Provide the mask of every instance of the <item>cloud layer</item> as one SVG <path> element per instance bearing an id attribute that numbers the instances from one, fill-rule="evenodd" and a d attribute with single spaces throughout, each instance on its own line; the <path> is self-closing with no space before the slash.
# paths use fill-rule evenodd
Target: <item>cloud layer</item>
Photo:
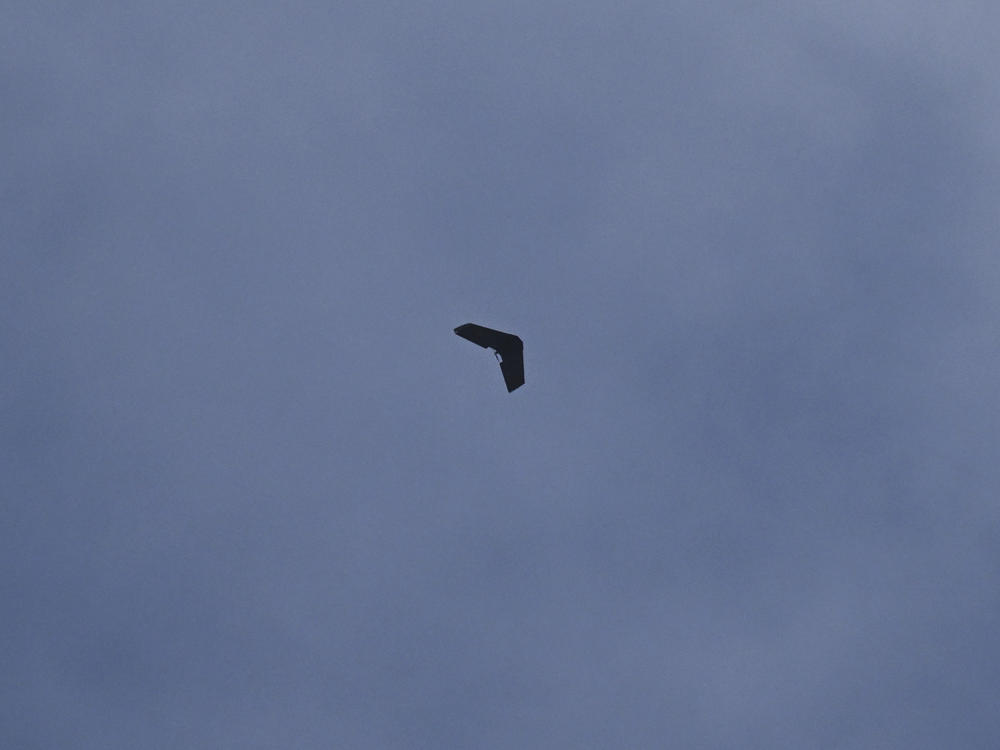
<path id="1" fill-rule="evenodd" d="M 978 3 L 741 9 L 727 4 L 595 6 L 518 3 L 503 8 L 465 3 L 268 6 L 213 2 L 174 12 L 155 4 L 12 4 L 0 14 L 4 66 L 2 216 L 5 271 L 0 282 L 0 556 L 6 616 L 0 619 L 0 745 L 26 747 L 995 747 L 1000 737 L 998 627 L 997 269 L 996 14 Z M 516 331 L 525 341 L 527 386 L 508 396 L 493 359 L 450 332 L 465 321 Z"/>

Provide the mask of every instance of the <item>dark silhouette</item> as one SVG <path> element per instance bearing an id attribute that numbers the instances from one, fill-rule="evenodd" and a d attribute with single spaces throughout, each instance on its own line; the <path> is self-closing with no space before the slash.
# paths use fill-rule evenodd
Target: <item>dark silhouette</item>
<path id="1" fill-rule="evenodd" d="M 453 329 L 456 334 L 485 348 L 492 348 L 499 362 L 508 392 L 512 391 L 524 384 L 523 342 L 518 336 L 475 324 L 468 323 Z"/>

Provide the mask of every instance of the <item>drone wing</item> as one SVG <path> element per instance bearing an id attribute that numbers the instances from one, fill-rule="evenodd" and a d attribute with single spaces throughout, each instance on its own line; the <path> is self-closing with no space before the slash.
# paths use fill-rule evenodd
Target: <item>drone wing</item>
<path id="1" fill-rule="evenodd" d="M 525 383 L 524 371 L 523 350 L 520 346 L 516 349 L 511 349 L 507 353 L 501 352 L 502 361 L 500 365 L 508 392 L 511 392 Z"/>
<path id="2" fill-rule="evenodd" d="M 497 351 L 503 356 L 504 350 L 514 347 L 519 348 L 523 347 L 523 343 L 520 338 L 514 335 L 475 324 L 468 323 L 453 329 L 456 334 L 485 348 L 492 348 Z"/>

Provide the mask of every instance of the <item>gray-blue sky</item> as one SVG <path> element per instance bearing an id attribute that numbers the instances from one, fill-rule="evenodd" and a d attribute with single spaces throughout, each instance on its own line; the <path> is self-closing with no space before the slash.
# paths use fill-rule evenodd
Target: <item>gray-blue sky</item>
<path id="1" fill-rule="evenodd" d="M 1000 737 L 997 467 L 998 268 L 997 12 L 985 3 L 724 4 L 435 3 L 211 3 L 177 9 L 156 3 L 7 3 L 0 13 L 3 276 L 0 280 L 0 555 L 5 613 L 0 620 L 0 744 L 11 747 L 907 747 L 996 747 Z M 527 386 L 508 396 L 493 358 L 450 333 L 470 321 L 517 332 L 525 341 Z"/>

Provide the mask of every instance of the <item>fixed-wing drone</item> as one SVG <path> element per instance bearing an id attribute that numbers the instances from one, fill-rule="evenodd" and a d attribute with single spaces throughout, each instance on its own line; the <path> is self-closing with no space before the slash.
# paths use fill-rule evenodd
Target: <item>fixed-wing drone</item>
<path id="1" fill-rule="evenodd" d="M 524 384 L 523 342 L 518 336 L 475 324 L 468 323 L 453 329 L 456 334 L 482 347 L 493 349 L 500 366 L 508 392 L 512 391 Z"/>

